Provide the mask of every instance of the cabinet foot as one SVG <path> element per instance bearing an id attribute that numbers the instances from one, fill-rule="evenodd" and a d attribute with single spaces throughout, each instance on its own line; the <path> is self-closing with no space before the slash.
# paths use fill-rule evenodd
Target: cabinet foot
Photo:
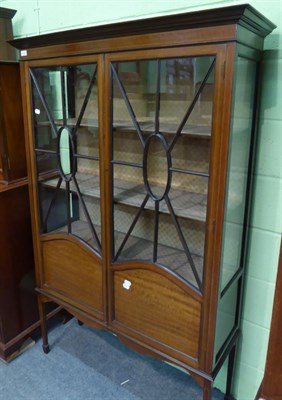
<path id="1" fill-rule="evenodd" d="M 43 344 L 42 347 L 44 353 L 47 354 L 49 353 L 50 349 L 49 344 Z"/>
<path id="2" fill-rule="evenodd" d="M 46 355 L 50 350 L 48 342 L 48 336 L 46 322 L 46 315 L 45 304 L 40 297 L 40 295 L 39 294 L 38 301 L 38 307 L 40 323 L 41 332 L 43 344 L 42 345 L 43 350 Z"/>

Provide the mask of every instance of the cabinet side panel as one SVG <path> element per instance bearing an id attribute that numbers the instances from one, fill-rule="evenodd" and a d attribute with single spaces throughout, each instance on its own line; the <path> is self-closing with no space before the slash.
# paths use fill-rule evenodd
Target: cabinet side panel
<path id="1" fill-rule="evenodd" d="M 102 268 L 100 260 L 93 254 L 78 243 L 63 238 L 58 239 L 42 241 L 43 266 L 44 280 L 44 290 L 50 290 L 60 298 L 74 304 L 79 304 L 79 307 L 85 309 L 90 313 L 97 312 L 101 314 L 103 310 L 102 298 Z"/>
<path id="2" fill-rule="evenodd" d="M 227 184 L 226 189 L 222 248 L 221 271 L 220 283 L 221 289 L 221 297 L 219 301 L 217 313 L 216 347 L 215 352 L 219 358 L 219 354 L 223 349 L 224 345 L 231 336 L 238 324 L 239 320 L 240 297 L 241 277 L 244 265 L 244 259 L 243 255 L 246 224 L 246 209 L 248 197 L 250 168 L 250 159 L 253 128 L 254 110 L 254 104 L 257 70 L 257 61 L 243 56 L 240 52 L 236 59 L 235 70 L 235 81 L 233 97 L 233 105 L 229 146 L 229 157 L 227 173 Z"/>
<path id="3" fill-rule="evenodd" d="M 256 83 L 255 79 L 257 68 L 257 62 L 240 56 L 237 59 L 235 69 L 236 76 L 235 89 L 233 100 L 233 106 L 232 121 L 229 148 L 229 161 L 227 175 L 227 181 L 222 250 L 221 275 L 221 289 L 222 291 L 241 267 L 241 258 L 242 242 L 244 230 L 245 212 L 248 187 L 250 150 L 253 124 L 253 103 Z"/>
<path id="4" fill-rule="evenodd" d="M 143 335 L 186 354 L 196 359 L 198 358 L 198 348 L 201 305 L 194 299 L 190 297 L 186 293 L 165 277 L 155 272 L 140 269 L 127 271 L 115 272 L 114 279 L 115 320 Z"/>
<path id="5" fill-rule="evenodd" d="M 220 352 L 221 347 L 229 336 L 233 329 L 235 325 L 236 319 L 237 299 L 238 295 L 238 282 L 234 282 L 234 283 L 229 289 L 226 293 L 226 295 L 221 298 L 218 303 L 217 318 L 217 332 L 215 346 L 215 353 L 218 357 L 217 356 L 216 362 L 220 355 L 219 350 Z"/>

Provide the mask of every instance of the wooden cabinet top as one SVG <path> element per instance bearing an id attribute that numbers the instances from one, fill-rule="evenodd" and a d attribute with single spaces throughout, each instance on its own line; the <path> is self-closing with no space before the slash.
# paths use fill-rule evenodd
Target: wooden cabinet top
<path id="1" fill-rule="evenodd" d="M 168 15 L 158 17 L 141 19 L 83 28 L 52 33 L 29 37 L 22 38 L 10 41 L 12 45 L 21 50 L 62 44 L 75 43 L 84 41 L 108 39 L 116 37 L 141 35 L 148 34 L 202 28 L 224 26 L 240 26 L 255 34 L 263 38 L 275 28 L 276 26 L 251 6 L 246 4 L 227 7 Z"/>

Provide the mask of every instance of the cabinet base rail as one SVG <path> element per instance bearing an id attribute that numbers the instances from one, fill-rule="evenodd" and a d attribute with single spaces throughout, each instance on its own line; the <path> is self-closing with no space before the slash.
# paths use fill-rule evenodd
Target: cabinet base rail
<path id="1" fill-rule="evenodd" d="M 64 308 L 68 312 L 76 318 L 79 325 L 85 324 L 99 330 L 106 330 L 111 332 L 123 343 L 128 347 L 138 352 L 182 368 L 202 387 L 203 393 L 202 400 L 212 400 L 212 389 L 215 378 L 227 357 L 228 361 L 226 389 L 224 400 L 237 400 L 232 395 L 233 372 L 235 361 L 237 341 L 241 331 L 237 330 L 232 336 L 226 348 L 211 375 L 184 363 L 158 350 L 152 348 L 144 343 L 130 337 L 124 333 L 116 332 L 116 330 L 108 326 L 105 322 L 99 321 L 83 311 L 54 296 L 48 294 L 43 290 L 37 288 L 38 298 L 38 302 L 43 352 L 47 355 L 50 351 L 50 346 L 48 340 L 47 319 L 51 316 L 46 314 L 46 303 L 53 301 L 60 305 L 53 313 L 57 310 Z"/>

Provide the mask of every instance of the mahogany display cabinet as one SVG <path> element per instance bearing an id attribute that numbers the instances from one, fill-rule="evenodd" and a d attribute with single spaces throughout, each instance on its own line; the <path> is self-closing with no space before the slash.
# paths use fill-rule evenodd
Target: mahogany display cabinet
<path id="1" fill-rule="evenodd" d="M 248 195 L 256 106 L 258 68 L 265 37 L 275 26 L 248 4 L 230 7 L 87 28 L 19 39 L 11 43 L 20 50 L 20 58 L 30 176 L 30 188 L 37 277 L 44 350 L 49 351 L 44 313 L 45 303 L 51 300 L 57 302 L 80 320 L 96 328 L 110 330 L 129 346 L 184 368 L 203 386 L 203 399 L 210 399 L 212 384 L 224 361 L 229 358 L 226 399 L 231 399 L 231 386 L 236 344 L 239 336 L 240 302 L 243 281 Z"/>

